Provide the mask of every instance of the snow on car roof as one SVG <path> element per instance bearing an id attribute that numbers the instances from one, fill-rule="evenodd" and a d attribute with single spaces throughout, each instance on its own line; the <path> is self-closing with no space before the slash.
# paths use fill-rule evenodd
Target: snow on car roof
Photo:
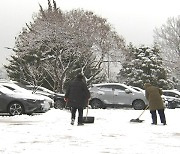
<path id="1" fill-rule="evenodd" d="M 29 91 L 23 88 L 22 88 L 17 85 L 13 83 L 12 83 L 2 82 L 4 83 L 0 83 L 1 88 L 4 87 L 2 92 L 6 94 L 13 95 L 15 97 L 24 98 L 33 99 L 40 100 L 51 99 L 48 97 L 42 96 L 34 94 L 33 94 Z M 6 87 L 11 87 L 13 89 L 15 90 L 11 90 L 8 88 Z"/>
<path id="2" fill-rule="evenodd" d="M 6 87 L 10 87 L 16 91 L 22 92 L 23 91 L 28 92 L 28 90 L 27 90 L 23 88 L 22 88 L 14 83 L 8 82 L 2 82 L 4 83 L 0 83 L 2 86 Z"/>
<path id="3" fill-rule="evenodd" d="M 43 91 L 41 92 L 46 92 L 50 94 L 52 94 L 56 93 L 44 87 L 40 86 L 26 85 L 26 87 L 35 89 L 36 90 Z"/>
<path id="4" fill-rule="evenodd" d="M 96 84 L 92 84 L 93 86 L 97 86 L 108 85 L 124 85 L 126 84 L 116 83 L 100 83 Z"/>
<path id="5" fill-rule="evenodd" d="M 99 83 L 97 84 L 92 84 L 93 87 L 96 87 L 106 85 L 119 85 L 124 87 L 132 91 L 138 92 L 136 90 L 129 86 L 125 84 L 121 83 Z"/>
<path id="6" fill-rule="evenodd" d="M 11 90 L 5 87 L 0 85 L 0 91 L 5 94 L 13 94 L 16 93 Z"/>
<path id="7" fill-rule="evenodd" d="M 180 91 L 176 90 L 177 89 L 173 89 L 171 90 L 163 90 L 163 92 L 173 92 L 179 95 L 180 95 Z"/>
<path id="8" fill-rule="evenodd" d="M 43 100 L 45 100 L 41 98 L 34 95 L 32 95 L 28 93 L 22 93 L 24 94 L 16 92 L 15 92 L 5 87 L 0 85 L 0 91 L 4 94 L 9 95 L 7 96 L 12 96 L 16 98 L 21 98 L 30 99 Z"/>

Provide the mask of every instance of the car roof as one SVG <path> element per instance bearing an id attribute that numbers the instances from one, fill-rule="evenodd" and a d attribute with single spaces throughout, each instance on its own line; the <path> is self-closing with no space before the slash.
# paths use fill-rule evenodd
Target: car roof
<path id="1" fill-rule="evenodd" d="M 161 90 L 164 92 L 173 92 L 179 95 L 180 95 L 180 92 L 178 90 L 172 89 L 174 90 Z"/>
<path id="2" fill-rule="evenodd" d="M 124 85 L 126 84 L 117 83 L 100 83 L 96 84 L 92 84 L 93 86 L 97 86 L 108 85 Z M 126 86 L 127 86 L 128 85 L 126 85 Z"/>
<path id="3" fill-rule="evenodd" d="M 52 94 L 56 93 L 44 87 L 40 86 L 26 85 L 27 88 L 32 88 L 31 91 L 33 88 L 37 91 L 45 92 L 51 94 Z"/>
<path id="4" fill-rule="evenodd" d="M 53 100 L 49 97 L 37 94 L 32 94 L 32 92 L 26 89 L 21 87 L 13 82 L 0 82 L 0 85 L 6 87 L 11 87 L 11 88 L 16 90 L 14 92 L 18 95 L 19 94 L 23 94 L 23 96 L 30 97 L 34 99 L 37 99 L 44 100 L 42 99 Z"/>
<path id="5" fill-rule="evenodd" d="M 0 91 L 5 94 L 14 94 L 15 92 L 1 85 L 0 86 Z"/>
<path id="6" fill-rule="evenodd" d="M 97 84 L 92 84 L 93 87 L 95 87 L 107 85 L 119 85 L 131 90 L 132 91 L 136 92 L 138 91 L 129 86 L 125 84 L 121 83 L 99 83 Z"/>
<path id="7" fill-rule="evenodd" d="M 10 88 L 17 90 L 15 91 L 23 92 L 21 91 L 27 92 L 28 90 L 17 85 L 17 84 L 10 82 L 5 82 L 1 83 L 0 81 L 0 85 L 4 86 L 5 87 L 12 87 Z"/>
<path id="8" fill-rule="evenodd" d="M 142 92 L 145 93 L 145 90 L 138 87 L 133 86 L 129 86 L 132 88 L 138 91 L 138 92 Z"/>
<path id="9" fill-rule="evenodd" d="M 43 100 L 45 100 L 41 98 L 31 94 L 32 93 L 22 93 L 24 94 L 17 92 L 13 92 L 15 91 L 8 89 L 10 88 L 3 87 L 5 86 L 0 85 L 0 90 L 2 93 L 12 97 L 22 99 L 20 98 L 29 99 Z"/>

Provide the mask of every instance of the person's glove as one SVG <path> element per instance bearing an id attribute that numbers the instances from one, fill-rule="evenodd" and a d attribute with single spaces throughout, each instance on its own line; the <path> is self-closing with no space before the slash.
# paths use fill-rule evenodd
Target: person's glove
<path id="1" fill-rule="evenodd" d="M 64 98 L 64 101 L 67 102 L 68 102 L 68 98 Z"/>

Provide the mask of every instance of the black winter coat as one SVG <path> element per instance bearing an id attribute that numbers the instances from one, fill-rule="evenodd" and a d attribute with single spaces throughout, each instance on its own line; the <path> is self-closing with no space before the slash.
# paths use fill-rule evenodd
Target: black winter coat
<path id="1" fill-rule="evenodd" d="M 77 78 L 71 82 L 67 90 L 65 96 L 66 101 L 67 99 L 67 106 L 72 107 L 86 107 L 88 103 L 88 99 L 90 98 L 90 93 L 85 83 L 80 79 Z"/>

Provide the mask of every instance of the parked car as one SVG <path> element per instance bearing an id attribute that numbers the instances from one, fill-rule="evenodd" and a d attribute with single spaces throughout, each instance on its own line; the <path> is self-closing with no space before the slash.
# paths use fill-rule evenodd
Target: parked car
<path id="1" fill-rule="evenodd" d="M 177 90 L 163 90 L 163 94 L 164 98 L 168 101 L 167 106 L 167 108 L 172 108 L 170 109 L 179 108 L 180 106 L 180 92 Z"/>
<path id="2" fill-rule="evenodd" d="M 14 92 L 11 90 L 3 86 L 0 86 L 0 113 L 8 113 L 13 116 L 16 115 L 27 114 L 31 114 L 35 112 L 35 110 L 42 108 L 44 104 L 44 99 L 40 99 L 39 97 L 34 97 L 27 95 L 23 95 L 19 93 Z"/>
<path id="3" fill-rule="evenodd" d="M 37 89 L 39 88 L 32 86 L 32 87 L 29 85 L 25 85 L 17 83 L 16 82 L 17 85 L 27 90 L 33 94 L 35 94 L 45 96 L 50 98 L 54 100 L 54 98 L 53 94 L 45 91 L 41 91 Z M 50 102 L 50 106 L 51 108 L 54 107 L 54 101 L 50 101 L 49 104 Z"/>
<path id="4" fill-rule="evenodd" d="M 64 95 L 66 94 L 56 93 L 46 88 L 41 86 L 25 85 L 26 89 L 30 90 L 34 93 L 44 95 L 49 97 L 53 99 L 54 101 L 54 108 L 58 109 L 62 109 L 66 107 L 65 106 Z"/>
<path id="5" fill-rule="evenodd" d="M 145 96 L 145 90 L 138 87 L 130 86 L 132 88 L 136 90 L 137 91 L 142 92 Z"/>
<path id="6" fill-rule="evenodd" d="M 138 109 L 144 109 L 148 104 L 148 102 L 143 93 L 136 90 L 124 84 L 116 83 L 100 83 L 102 84 L 97 84 L 91 85 L 93 86 L 89 88 L 91 94 L 91 98 L 89 104 L 90 104 L 92 108 L 105 108 L 109 106 L 130 106 L 137 110 Z"/>
<path id="7" fill-rule="evenodd" d="M 45 112 L 49 110 L 50 109 L 50 105 L 55 103 L 54 102 L 51 98 L 50 98 L 46 96 L 44 96 L 37 94 L 33 94 L 29 91 L 24 88 L 21 87 L 14 83 L 9 81 L 10 82 L 0 82 L 0 85 L 5 87 L 17 93 L 18 94 L 20 93 L 22 95 L 31 95 L 32 99 L 34 97 L 38 97 L 39 99 L 43 99 L 44 101 L 44 103 L 43 108 L 40 108 L 35 111 L 38 112 Z"/>

